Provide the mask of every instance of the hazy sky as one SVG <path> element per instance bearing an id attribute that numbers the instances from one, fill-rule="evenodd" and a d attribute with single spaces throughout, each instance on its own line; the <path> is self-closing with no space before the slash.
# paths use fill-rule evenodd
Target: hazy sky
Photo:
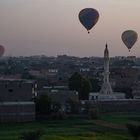
<path id="1" fill-rule="evenodd" d="M 132 49 L 130 54 L 127 49 L 121 40 L 121 35 L 124 30 L 131 29 L 137 31 L 138 34 L 140 34 L 140 0 L 0 0 L 0 44 L 5 46 L 5 55 L 18 56 L 22 55 L 26 56 L 31 55 L 44 55 L 53 56 L 65 54 L 69 55 L 80 56 L 103 56 L 103 52 L 106 41 L 109 47 L 110 53 L 111 56 L 130 55 L 135 55 L 140 57 L 140 37 Z M 98 10 L 100 15 L 99 21 L 92 29 L 90 34 L 88 34 L 84 27 L 81 24 L 78 19 L 79 11 L 84 8 L 94 8 Z"/>

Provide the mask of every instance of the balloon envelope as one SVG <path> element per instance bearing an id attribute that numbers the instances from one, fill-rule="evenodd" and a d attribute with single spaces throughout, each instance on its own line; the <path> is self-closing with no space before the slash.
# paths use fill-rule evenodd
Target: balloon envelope
<path id="1" fill-rule="evenodd" d="M 137 40 L 138 36 L 136 32 L 132 30 L 126 30 L 128 31 L 124 31 L 122 34 L 122 40 L 126 46 L 129 50 L 130 52 L 130 50 L 133 46 Z"/>
<path id="2" fill-rule="evenodd" d="M 89 31 L 91 28 L 92 30 L 92 28 L 97 22 L 99 18 L 99 14 L 98 11 L 92 8 L 86 8 L 82 10 L 81 10 L 79 14 L 79 19 L 82 25 Z"/>
<path id="3" fill-rule="evenodd" d="M 0 57 L 3 56 L 5 50 L 3 46 L 1 44 L 0 46 Z"/>

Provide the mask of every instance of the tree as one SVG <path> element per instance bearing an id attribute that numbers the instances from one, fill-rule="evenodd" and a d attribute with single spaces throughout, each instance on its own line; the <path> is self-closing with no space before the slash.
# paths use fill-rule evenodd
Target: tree
<path id="1" fill-rule="evenodd" d="M 82 100 L 88 100 L 89 98 L 89 93 L 91 89 L 91 85 L 89 80 L 81 76 L 79 73 L 76 72 L 70 77 L 69 82 L 69 86 L 70 90 L 74 90 L 78 91 L 79 99 Z"/>
<path id="2" fill-rule="evenodd" d="M 52 105 L 51 109 L 52 107 L 52 112 L 55 113 L 57 113 L 61 108 L 61 104 L 59 102 L 55 101 L 53 101 L 51 107 Z"/>
<path id="3" fill-rule="evenodd" d="M 140 136 L 140 126 L 132 125 L 133 124 L 128 124 L 126 125 L 128 129 L 128 131 L 130 134 L 134 139 L 134 140 L 138 140 Z"/>
<path id="4" fill-rule="evenodd" d="M 35 99 L 36 107 L 36 113 L 39 115 L 46 115 L 51 113 L 51 105 L 52 101 L 50 97 L 46 94 L 45 95 L 41 95 L 41 96 Z"/>
<path id="5" fill-rule="evenodd" d="M 82 84 L 81 82 L 82 86 L 81 84 L 81 89 L 79 93 L 79 99 L 86 100 L 90 99 L 89 98 L 89 93 L 91 89 L 91 85 L 89 81 L 90 80 L 88 80 L 84 78 L 82 78 Z"/>
<path id="6" fill-rule="evenodd" d="M 78 114 L 79 112 L 80 102 L 78 100 L 70 98 L 68 98 L 67 103 L 70 108 L 70 113 L 74 114 Z"/>
<path id="7" fill-rule="evenodd" d="M 82 81 L 82 76 L 77 72 L 76 72 L 70 77 L 69 82 L 69 86 L 70 90 L 74 90 L 79 91 L 81 89 Z"/>
<path id="8" fill-rule="evenodd" d="M 101 88 L 99 81 L 97 78 L 93 78 L 95 79 L 90 79 L 90 80 L 92 87 L 92 91 L 95 92 L 99 92 Z"/>
<path id="9" fill-rule="evenodd" d="M 52 111 L 51 118 L 54 119 L 59 119 L 60 120 L 65 119 L 65 113 L 62 107 L 61 103 L 60 103 L 57 101 L 53 101 L 52 104 Z"/>

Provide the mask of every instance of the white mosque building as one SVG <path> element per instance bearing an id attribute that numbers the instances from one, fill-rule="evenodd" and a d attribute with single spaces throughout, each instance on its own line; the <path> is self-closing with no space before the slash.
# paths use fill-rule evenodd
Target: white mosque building
<path id="1" fill-rule="evenodd" d="M 123 93 L 113 92 L 109 81 L 109 72 L 110 74 L 109 69 L 109 54 L 108 45 L 106 44 L 104 52 L 104 70 L 103 77 L 104 75 L 103 84 L 99 93 L 90 93 L 89 98 L 89 100 L 114 100 L 121 99 L 125 99 L 125 94 Z"/>

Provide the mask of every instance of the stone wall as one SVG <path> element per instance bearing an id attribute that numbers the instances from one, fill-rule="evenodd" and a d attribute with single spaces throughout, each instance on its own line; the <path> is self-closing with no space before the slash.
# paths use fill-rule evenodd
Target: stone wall
<path id="1" fill-rule="evenodd" d="M 140 112 L 140 100 L 116 100 L 112 101 L 100 101 L 94 102 L 95 106 L 99 108 L 100 112 Z"/>
<path id="2" fill-rule="evenodd" d="M 23 122 L 34 121 L 35 119 L 35 106 L 34 102 L 0 102 L 0 122 Z"/>

